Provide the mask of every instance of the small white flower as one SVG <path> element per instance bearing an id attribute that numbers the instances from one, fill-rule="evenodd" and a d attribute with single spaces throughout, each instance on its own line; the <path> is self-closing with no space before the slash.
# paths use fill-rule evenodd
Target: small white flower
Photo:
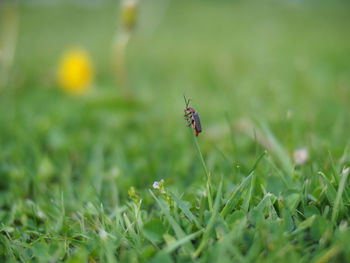
<path id="1" fill-rule="evenodd" d="M 309 158 L 309 153 L 307 148 L 302 148 L 295 150 L 293 154 L 294 160 L 297 165 L 301 165 L 307 162 Z"/>
<path id="2" fill-rule="evenodd" d="M 157 181 L 156 180 L 153 184 L 153 188 L 155 189 L 159 189 L 159 182 Z"/>
<path id="3" fill-rule="evenodd" d="M 162 178 L 159 182 L 157 181 L 154 182 L 152 186 L 153 186 L 154 189 L 158 189 L 159 190 L 163 189 L 164 180 Z"/>
<path id="4" fill-rule="evenodd" d="M 100 229 L 99 234 L 99 235 L 101 239 L 102 240 L 106 240 L 108 238 L 108 234 L 104 229 Z"/>

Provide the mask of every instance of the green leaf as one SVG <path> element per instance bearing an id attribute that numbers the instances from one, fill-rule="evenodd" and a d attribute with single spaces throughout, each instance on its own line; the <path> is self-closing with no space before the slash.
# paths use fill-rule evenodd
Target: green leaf
<path id="1" fill-rule="evenodd" d="M 34 257 L 40 260 L 47 259 L 49 258 L 49 249 L 47 245 L 47 244 L 40 242 L 41 243 L 36 243 L 32 248 L 33 253 Z"/>
<path id="2" fill-rule="evenodd" d="M 311 235 L 314 240 L 320 240 L 325 232 L 328 230 L 331 230 L 331 222 L 324 218 L 324 217 L 317 215 L 311 227 L 310 232 L 311 230 Z"/>
<path id="3" fill-rule="evenodd" d="M 307 219 L 303 221 L 297 226 L 296 230 L 292 232 L 292 234 L 296 234 L 305 230 L 306 229 L 311 227 L 316 217 L 316 215 L 314 215 L 312 216 Z"/>
<path id="4" fill-rule="evenodd" d="M 196 237 L 201 233 L 204 231 L 202 230 L 196 232 L 186 236 L 173 242 L 172 242 L 166 246 L 163 250 L 166 253 L 170 253 L 179 247 L 195 238 Z"/>
<path id="5" fill-rule="evenodd" d="M 173 261 L 170 255 L 163 252 L 159 252 L 154 258 L 149 261 L 151 263 L 172 263 Z"/>
<path id="6" fill-rule="evenodd" d="M 317 207 L 313 206 L 306 206 L 304 209 L 304 216 L 307 218 L 312 216 L 313 215 L 320 215 L 320 212 Z"/>
<path id="7" fill-rule="evenodd" d="M 272 193 L 277 196 L 279 196 L 279 195 L 287 190 L 287 186 L 281 178 L 277 176 L 271 175 L 273 176 L 267 176 L 266 180 L 267 184 L 266 190 Z"/>
<path id="8" fill-rule="evenodd" d="M 143 225 L 143 233 L 146 238 L 150 241 L 156 243 L 161 242 L 163 239 L 163 235 L 166 233 L 166 229 L 160 219 L 154 219 L 148 222 Z"/>

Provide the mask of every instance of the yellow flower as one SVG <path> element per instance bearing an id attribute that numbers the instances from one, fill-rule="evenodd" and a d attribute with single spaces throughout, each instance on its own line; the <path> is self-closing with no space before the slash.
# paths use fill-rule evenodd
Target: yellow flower
<path id="1" fill-rule="evenodd" d="M 81 49 L 73 49 L 65 52 L 61 60 L 58 71 L 58 80 L 61 87 L 64 91 L 71 94 L 78 95 L 83 93 L 87 91 L 90 87 L 93 80 L 94 74 L 94 70 L 92 65 L 91 60 L 88 54 L 85 50 Z"/>

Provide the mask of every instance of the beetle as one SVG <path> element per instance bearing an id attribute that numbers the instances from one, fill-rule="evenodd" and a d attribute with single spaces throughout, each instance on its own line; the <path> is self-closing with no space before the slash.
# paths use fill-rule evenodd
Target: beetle
<path id="1" fill-rule="evenodd" d="M 189 107 L 190 99 L 186 100 L 186 99 L 185 95 L 184 98 L 186 106 L 184 110 L 185 114 L 184 113 L 184 118 L 186 119 L 188 126 L 192 126 L 192 127 L 194 130 L 196 136 L 198 136 L 202 131 L 201 124 L 198 112 L 194 109 L 191 107 Z"/>

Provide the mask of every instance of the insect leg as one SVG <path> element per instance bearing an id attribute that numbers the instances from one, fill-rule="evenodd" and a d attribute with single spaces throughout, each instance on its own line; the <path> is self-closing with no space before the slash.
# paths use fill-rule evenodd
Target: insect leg
<path id="1" fill-rule="evenodd" d="M 185 120 L 187 121 L 187 125 L 188 127 L 192 125 L 193 121 L 194 120 L 190 117 L 188 117 L 186 118 L 185 116 Z"/>
<path id="2" fill-rule="evenodd" d="M 191 120 L 191 125 L 193 129 L 196 129 L 196 123 L 194 119 Z"/>

